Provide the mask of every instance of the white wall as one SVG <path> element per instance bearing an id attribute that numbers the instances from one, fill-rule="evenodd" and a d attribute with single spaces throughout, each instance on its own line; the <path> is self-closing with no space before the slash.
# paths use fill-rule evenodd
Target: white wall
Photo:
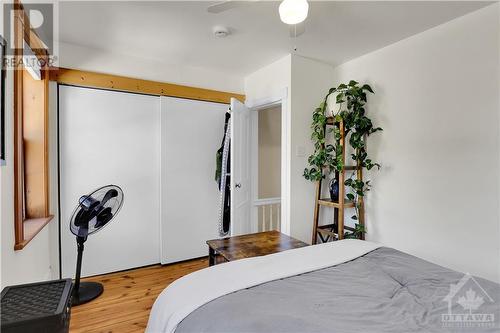
<path id="1" fill-rule="evenodd" d="M 288 147 L 287 157 L 289 172 L 284 174 L 285 185 L 282 180 L 282 197 L 288 196 L 289 208 L 282 203 L 282 210 L 288 211 L 290 222 L 290 235 L 309 243 L 311 239 L 315 187 L 313 183 L 307 181 L 302 177 L 303 171 L 307 164 L 307 158 L 313 149 L 310 136 L 311 115 L 315 107 L 317 107 L 328 90 L 332 83 L 333 69 L 330 65 L 296 55 L 291 54 L 261 69 L 245 78 L 245 92 L 248 104 L 253 105 L 258 104 L 258 101 L 278 94 L 286 88 L 288 93 L 286 114 L 282 113 L 289 131 L 285 135 Z"/>
<path id="2" fill-rule="evenodd" d="M 181 66 L 173 64 L 165 63 L 150 59 L 143 59 L 124 54 L 112 53 L 104 51 L 61 42 L 59 45 L 60 61 L 59 66 L 63 67 L 138 78 L 148 80 L 172 83 L 217 90 L 239 93 L 243 93 L 243 78 L 239 76 L 229 73 L 225 73 L 199 67 Z"/>
<path id="3" fill-rule="evenodd" d="M 375 160 L 382 162 L 383 168 L 380 172 L 369 173 L 367 178 L 373 179 L 373 190 L 367 197 L 367 239 L 377 241 L 444 266 L 478 275 L 496 281 L 500 281 L 500 271 L 499 160 L 499 5 L 495 4 L 339 66 L 335 70 L 335 83 L 353 79 L 371 84 L 377 94 L 369 97 L 369 114 L 385 130 L 369 139 L 369 151 Z"/>
<path id="4" fill-rule="evenodd" d="M 244 88 L 247 104 L 253 105 L 263 99 L 282 94 L 284 89 L 289 89 L 291 85 L 291 61 L 292 57 L 290 54 L 268 65 L 245 77 L 244 82 Z M 290 91 L 287 95 L 290 96 Z"/>
<path id="5" fill-rule="evenodd" d="M 310 138 L 311 132 L 312 113 L 318 106 L 332 85 L 333 69 L 330 65 L 302 57 L 293 54 L 291 64 L 292 73 L 291 78 L 291 157 L 290 161 L 291 165 L 290 180 L 291 188 L 290 215 L 291 235 L 307 243 L 311 243 L 315 194 L 315 183 L 308 181 L 302 176 L 304 168 L 308 166 L 307 160 L 309 155 L 313 152 L 314 148 Z"/>
<path id="6" fill-rule="evenodd" d="M 261 106 L 276 98 L 281 99 L 282 107 L 281 113 L 282 125 L 281 141 L 283 145 L 281 151 L 282 157 L 282 161 L 289 161 L 291 153 L 290 143 L 291 141 L 291 134 L 289 130 L 291 127 L 291 119 L 290 115 L 291 109 L 291 63 L 292 55 L 289 54 L 244 78 L 245 86 L 246 104 L 251 107 Z M 282 168 L 281 173 L 281 231 L 287 234 L 290 233 L 289 221 L 290 181 L 289 162 L 280 164 Z M 258 167 L 255 163 L 253 167 Z M 251 196 L 256 197 L 255 193 Z"/>
<path id="7" fill-rule="evenodd" d="M 49 229 L 50 261 L 52 269 L 52 274 L 53 278 L 59 278 L 60 271 L 59 258 L 59 226 L 58 193 L 59 189 L 58 184 L 58 171 L 57 167 L 58 163 L 57 119 L 58 95 L 57 83 L 51 81 L 49 84 L 49 108 L 48 110 L 49 128 L 49 198 L 50 210 L 54 217 L 53 221 L 49 225 Z"/>
<path id="8" fill-rule="evenodd" d="M 14 212 L 13 189 L 13 71 L 7 71 L 5 123 L 6 136 L 6 165 L 0 167 L 0 214 L 1 224 L 0 228 L 1 240 L 1 279 L 0 283 L 2 288 L 8 285 L 24 283 L 49 279 L 52 277 L 51 265 L 49 253 L 50 249 L 49 230 L 50 225 L 56 223 L 54 219 L 23 249 L 19 251 L 14 251 L 15 238 L 14 233 Z"/>

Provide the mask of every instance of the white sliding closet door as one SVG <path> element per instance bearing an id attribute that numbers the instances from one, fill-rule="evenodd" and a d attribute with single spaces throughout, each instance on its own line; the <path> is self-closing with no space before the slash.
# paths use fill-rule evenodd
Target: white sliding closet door
<path id="1" fill-rule="evenodd" d="M 159 262 L 160 176 L 160 97 L 153 96 L 66 86 L 59 86 L 60 163 L 60 181 L 62 272 L 63 277 L 70 277 L 74 275 L 76 259 L 76 242 L 68 227 L 69 218 L 80 196 L 106 184 L 117 184 L 124 190 L 124 203 L 122 209 L 115 219 L 101 231 L 89 237 L 85 245 L 82 269 L 83 276 L 94 275 L 157 263 Z"/>
<path id="2" fill-rule="evenodd" d="M 206 240 L 218 238 L 218 224 L 219 194 L 217 185 L 215 181 L 216 159 L 216 152 L 220 146 L 223 135 L 225 113 L 228 109 L 228 105 L 222 104 L 166 97 L 161 97 L 162 121 L 162 188 L 161 193 L 162 211 L 161 232 L 162 236 L 161 245 L 161 264 L 169 263 L 208 255 Z"/>

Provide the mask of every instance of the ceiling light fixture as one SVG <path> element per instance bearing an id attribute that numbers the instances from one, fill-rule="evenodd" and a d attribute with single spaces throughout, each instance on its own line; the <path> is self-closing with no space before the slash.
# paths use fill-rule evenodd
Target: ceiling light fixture
<path id="1" fill-rule="evenodd" d="M 285 23 L 290 25 L 297 24 L 303 22 L 307 18 L 309 6 L 307 0 L 283 0 L 279 7 L 279 11 L 280 19 Z"/>

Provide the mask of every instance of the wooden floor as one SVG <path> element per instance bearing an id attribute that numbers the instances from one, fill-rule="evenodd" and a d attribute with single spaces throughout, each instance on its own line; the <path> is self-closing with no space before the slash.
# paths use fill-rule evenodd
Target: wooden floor
<path id="1" fill-rule="evenodd" d="M 189 273 L 208 266 L 208 259 L 204 258 L 163 266 L 157 265 L 139 269 L 93 277 L 84 280 L 101 282 L 104 286 L 104 293 L 94 301 L 71 309 L 70 332 L 74 333 L 81 332 L 102 332 L 115 333 L 144 332 L 152 305 L 159 294 L 165 287 L 175 280 Z"/>

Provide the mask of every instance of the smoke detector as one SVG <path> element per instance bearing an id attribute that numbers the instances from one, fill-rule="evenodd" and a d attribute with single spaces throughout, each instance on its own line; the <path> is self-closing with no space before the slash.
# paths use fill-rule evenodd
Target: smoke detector
<path id="1" fill-rule="evenodd" d="M 216 26 L 213 28 L 213 32 L 215 36 L 215 37 L 222 38 L 224 38 L 231 34 L 228 28 L 223 26 Z"/>

